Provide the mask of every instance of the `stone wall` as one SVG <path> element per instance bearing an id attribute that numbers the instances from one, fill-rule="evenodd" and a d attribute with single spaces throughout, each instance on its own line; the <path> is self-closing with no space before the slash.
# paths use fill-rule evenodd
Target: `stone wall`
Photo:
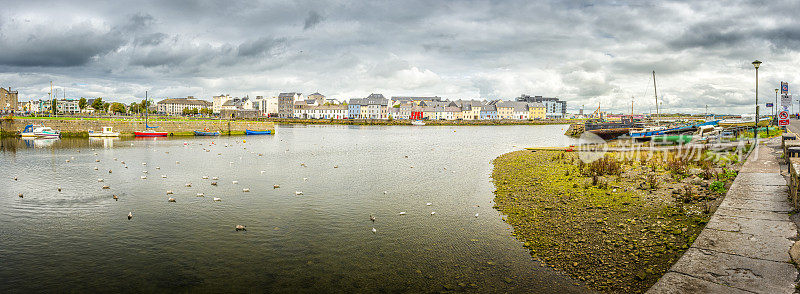
<path id="1" fill-rule="evenodd" d="M 26 125 L 35 124 L 42 124 L 48 127 L 59 130 L 65 134 L 85 134 L 89 130 L 102 131 L 102 127 L 113 127 L 114 131 L 122 133 L 124 135 L 133 135 L 133 132 L 145 130 L 145 120 L 129 119 L 16 119 L 11 120 L 0 120 L 0 130 L 5 134 L 13 133 L 22 131 Z M 210 131 L 217 131 L 223 134 L 242 134 L 246 129 L 255 130 L 274 130 L 274 124 L 269 122 L 213 120 L 150 120 L 147 125 L 154 126 L 159 126 L 156 131 L 166 131 L 173 135 L 190 135 L 194 130 L 202 131 L 207 128 Z"/>

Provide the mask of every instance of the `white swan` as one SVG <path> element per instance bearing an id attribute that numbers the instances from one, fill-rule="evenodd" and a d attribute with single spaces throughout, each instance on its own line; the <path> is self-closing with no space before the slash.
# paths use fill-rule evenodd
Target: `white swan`
<path id="1" fill-rule="evenodd" d="M 128 216 L 127 216 L 129 220 L 131 220 L 133 216 L 132 217 L 132 212 L 129 212 Z"/>
<path id="2" fill-rule="evenodd" d="M 295 194 L 296 196 L 303 195 L 303 192 L 301 191 L 296 191 Z"/>
<path id="3" fill-rule="evenodd" d="M 222 201 L 221 200 L 221 198 L 214 197 L 213 200 L 213 201 L 218 202 Z"/>
<path id="4" fill-rule="evenodd" d="M 169 199 L 168 197 L 168 202 L 176 202 L 176 199 L 172 197 L 170 197 Z"/>

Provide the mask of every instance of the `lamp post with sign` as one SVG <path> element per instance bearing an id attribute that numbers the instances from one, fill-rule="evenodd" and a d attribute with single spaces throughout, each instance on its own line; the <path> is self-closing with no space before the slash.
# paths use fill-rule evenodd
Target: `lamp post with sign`
<path id="1" fill-rule="evenodd" d="M 755 91 L 755 103 L 756 107 L 755 112 L 754 138 L 757 146 L 758 140 L 758 129 L 759 115 L 758 94 L 758 70 L 762 62 L 758 61 L 760 60 L 756 60 L 751 63 L 754 65 L 755 69 L 756 81 L 755 86 L 756 84 Z"/>

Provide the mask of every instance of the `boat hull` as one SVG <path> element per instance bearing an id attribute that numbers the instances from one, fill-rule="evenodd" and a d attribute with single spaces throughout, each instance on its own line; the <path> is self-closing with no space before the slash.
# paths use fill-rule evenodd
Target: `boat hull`
<path id="1" fill-rule="evenodd" d="M 89 133 L 89 137 L 119 137 L 120 133 Z"/>
<path id="2" fill-rule="evenodd" d="M 247 130 L 246 128 L 245 134 L 248 135 L 268 135 L 272 134 L 272 131 L 270 130 L 261 131 Z"/>
<path id="3" fill-rule="evenodd" d="M 657 142 L 669 142 L 673 143 L 686 144 L 690 143 L 693 139 L 693 136 L 689 135 L 665 135 L 661 136 L 654 136 L 652 137 L 652 141 Z"/>
<path id="4" fill-rule="evenodd" d="M 609 140 L 614 139 L 622 135 L 627 134 L 629 133 L 631 129 L 629 128 L 615 128 L 611 129 L 598 129 L 587 131 L 594 134 L 605 140 Z"/>
<path id="5" fill-rule="evenodd" d="M 166 132 L 134 132 L 135 137 L 167 137 L 168 133 Z"/>
<path id="6" fill-rule="evenodd" d="M 217 136 L 221 134 L 218 132 L 208 132 L 198 131 L 194 131 L 195 136 Z"/>

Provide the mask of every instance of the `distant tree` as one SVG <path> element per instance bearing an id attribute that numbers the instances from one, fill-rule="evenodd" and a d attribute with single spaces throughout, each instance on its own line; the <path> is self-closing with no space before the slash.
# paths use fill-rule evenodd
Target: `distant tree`
<path id="1" fill-rule="evenodd" d="M 51 102 L 51 111 L 53 115 L 57 114 L 57 101 L 56 99 L 52 99 Z"/>
<path id="2" fill-rule="evenodd" d="M 85 98 L 81 97 L 78 103 L 79 108 L 82 112 L 87 106 L 87 100 Z"/>
<path id="3" fill-rule="evenodd" d="M 140 113 L 144 113 L 145 111 L 149 111 L 149 108 L 151 104 L 152 103 L 148 100 L 143 100 L 139 103 Z"/>
<path id="4" fill-rule="evenodd" d="M 129 106 L 129 112 L 133 114 L 134 113 L 138 113 L 139 111 L 139 106 L 136 102 L 132 102 Z"/>
<path id="5" fill-rule="evenodd" d="M 200 113 L 207 116 L 210 116 L 212 112 L 212 109 L 208 108 L 202 108 L 201 110 L 200 108 Z"/>
<path id="6" fill-rule="evenodd" d="M 191 114 L 191 109 L 187 108 L 184 108 L 182 111 L 182 115 L 186 116 L 187 115 Z"/>
<path id="7" fill-rule="evenodd" d="M 97 98 L 92 102 L 91 107 L 96 111 L 101 111 L 103 107 L 103 102 L 102 98 Z"/>
<path id="8" fill-rule="evenodd" d="M 111 103 L 109 108 L 112 113 L 124 113 L 125 111 L 125 105 L 121 103 L 115 102 L 113 103 Z"/>
<path id="9" fill-rule="evenodd" d="M 110 105 L 110 103 L 106 102 L 104 103 L 103 103 L 102 107 L 104 112 L 108 112 Z"/>

